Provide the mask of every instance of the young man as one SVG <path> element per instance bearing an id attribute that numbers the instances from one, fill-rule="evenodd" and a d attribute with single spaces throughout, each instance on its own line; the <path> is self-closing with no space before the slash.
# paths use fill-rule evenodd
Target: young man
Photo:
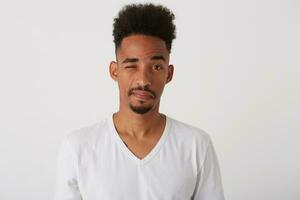
<path id="1" fill-rule="evenodd" d="M 110 63 L 110 76 L 118 83 L 120 100 L 119 111 L 100 122 L 74 131 L 66 136 L 59 151 L 55 200 L 62 200 L 191 200 L 224 200 L 221 178 L 217 157 L 210 136 L 202 130 L 169 117 L 159 112 L 160 99 L 165 85 L 172 80 L 174 67 L 169 62 L 169 57 L 172 41 L 175 37 L 174 15 L 171 11 L 164 7 L 151 4 L 133 4 L 124 7 L 114 21 L 114 28 L 113 33 L 116 50 L 116 60 Z"/>

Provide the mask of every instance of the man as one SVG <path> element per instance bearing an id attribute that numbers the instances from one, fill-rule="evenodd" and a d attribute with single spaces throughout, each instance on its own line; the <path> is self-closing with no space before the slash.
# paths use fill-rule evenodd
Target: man
<path id="1" fill-rule="evenodd" d="M 102 121 L 84 128 L 78 129 L 67 135 L 61 145 L 58 158 L 57 179 L 55 198 L 57 200 L 179 200 L 223 200 L 224 198 L 219 167 L 216 154 L 210 137 L 203 130 L 178 121 L 159 112 L 160 99 L 165 85 L 172 80 L 174 67 L 169 62 L 169 57 L 172 41 L 175 37 L 174 14 L 165 7 L 151 4 L 134 4 L 125 6 L 114 20 L 114 28 L 113 33 L 115 45 L 116 61 L 111 62 L 109 67 L 110 75 L 119 85 L 120 110 Z"/>

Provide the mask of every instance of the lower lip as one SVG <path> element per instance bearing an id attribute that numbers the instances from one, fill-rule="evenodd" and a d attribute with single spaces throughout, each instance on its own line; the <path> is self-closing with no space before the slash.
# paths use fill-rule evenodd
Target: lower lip
<path id="1" fill-rule="evenodd" d="M 137 98 L 143 100 L 148 100 L 153 98 L 149 95 L 144 95 L 136 94 L 132 94 Z"/>

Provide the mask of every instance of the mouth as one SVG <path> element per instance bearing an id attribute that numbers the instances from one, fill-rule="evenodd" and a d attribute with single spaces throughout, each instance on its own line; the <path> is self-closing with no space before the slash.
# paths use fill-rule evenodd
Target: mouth
<path id="1" fill-rule="evenodd" d="M 150 92 L 138 90 L 136 90 L 132 92 L 133 96 L 134 96 L 140 100 L 147 100 L 154 99 L 154 97 Z"/>

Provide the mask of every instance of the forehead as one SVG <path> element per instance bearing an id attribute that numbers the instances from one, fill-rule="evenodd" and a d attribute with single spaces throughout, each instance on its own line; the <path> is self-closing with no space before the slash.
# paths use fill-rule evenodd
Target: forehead
<path id="1" fill-rule="evenodd" d="M 118 49 L 117 50 L 117 58 L 133 57 L 141 59 L 148 59 L 154 56 L 161 55 L 168 59 L 169 55 L 165 42 L 161 39 L 156 37 L 143 35 L 130 35 L 132 36 L 125 37 L 122 41 Z"/>

